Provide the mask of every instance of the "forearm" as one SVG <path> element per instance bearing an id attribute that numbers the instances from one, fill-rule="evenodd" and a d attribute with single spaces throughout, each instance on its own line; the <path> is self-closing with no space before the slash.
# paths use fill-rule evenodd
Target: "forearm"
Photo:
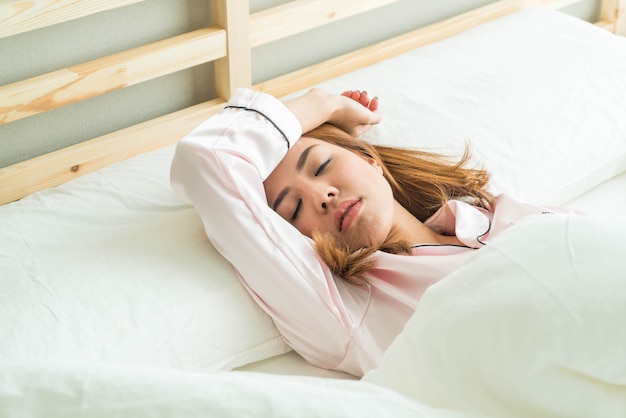
<path id="1" fill-rule="evenodd" d="M 301 124 L 303 132 L 307 132 L 333 119 L 333 115 L 338 111 L 339 103 L 336 95 L 330 94 L 320 89 L 311 89 L 305 94 L 289 100 L 284 101 L 284 105 L 294 114 Z"/>

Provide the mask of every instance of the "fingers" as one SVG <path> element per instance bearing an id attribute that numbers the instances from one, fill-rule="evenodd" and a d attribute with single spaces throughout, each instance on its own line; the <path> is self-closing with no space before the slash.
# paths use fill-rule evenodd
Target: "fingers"
<path id="1" fill-rule="evenodd" d="M 379 101 L 377 96 L 370 100 L 368 93 L 365 91 L 354 90 L 356 91 L 345 91 L 340 95 L 350 98 L 355 101 L 359 103 L 370 110 L 375 111 L 378 109 Z"/>
<path id="2" fill-rule="evenodd" d="M 374 98 L 370 100 L 368 107 L 371 111 L 377 111 L 379 106 L 379 101 L 378 97 L 374 97 Z"/>
<path id="3" fill-rule="evenodd" d="M 366 91 L 362 91 L 357 90 L 353 91 L 347 91 L 341 94 L 343 95 L 350 98 L 355 101 L 359 102 L 361 104 L 366 107 L 368 107 L 369 101 L 369 99 Z"/>

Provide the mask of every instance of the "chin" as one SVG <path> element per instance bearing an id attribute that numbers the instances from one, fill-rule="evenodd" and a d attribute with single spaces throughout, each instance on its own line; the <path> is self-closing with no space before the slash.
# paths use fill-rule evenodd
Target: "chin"
<path id="1" fill-rule="evenodd" d="M 385 241 L 385 238 L 378 238 L 370 236 L 361 236 L 357 237 L 351 238 L 346 239 L 345 237 L 341 240 L 347 247 L 354 251 L 359 250 L 365 248 L 380 248 Z M 365 229 L 363 228 L 357 228 L 358 229 Z"/>

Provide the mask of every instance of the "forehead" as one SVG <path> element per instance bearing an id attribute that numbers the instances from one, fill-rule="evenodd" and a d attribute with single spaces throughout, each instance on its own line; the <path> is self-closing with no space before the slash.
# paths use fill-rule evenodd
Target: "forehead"
<path id="1" fill-rule="evenodd" d="M 305 151 L 310 151 L 320 146 L 325 147 L 332 146 L 329 143 L 315 138 L 307 137 L 301 137 L 288 151 L 287 153 L 275 169 L 274 172 L 283 172 L 296 169 L 302 156 Z"/>
<path id="2" fill-rule="evenodd" d="M 313 145 L 330 145 L 329 143 L 312 137 L 303 136 L 289 149 L 287 153 L 286 158 L 291 156 L 292 157 L 299 158 L 300 154 L 307 148 Z"/>
<path id="3" fill-rule="evenodd" d="M 273 201 L 281 190 L 288 186 L 290 182 L 294 177 L 297 171 L 298 163 L 304 151 L 313 146 L 315 146 L 311 149 L 333 146 L 325 141 L 310 137 L 301 137 L 288 151 L 285 156 L 264 182 L 264 187 L 268 201 Z"/>

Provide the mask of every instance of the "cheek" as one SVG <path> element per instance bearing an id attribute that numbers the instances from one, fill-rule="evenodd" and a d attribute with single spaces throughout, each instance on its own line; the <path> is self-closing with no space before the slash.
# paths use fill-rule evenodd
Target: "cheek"
<path id="1" fill-rule="evenodd" d="M 390 186 L 381 174 L 378 179 L 373 179 L 371 188 L 372 210 L 370 214 L 370 218 L 364 222 L 365 227 L 369 229 L 371 242 L 374 245 L 380 246 L 385 241 L 392 229 L 394 217 L 394 200 L 393 193 Z"/>
<path id="2" fill-rule="evenodd" d="M 314 229 L 314 226 L 310 221 L 306 220 L 301 220 L 296 226 L 296 227 L 300 233 L 310 238 Z"/>

